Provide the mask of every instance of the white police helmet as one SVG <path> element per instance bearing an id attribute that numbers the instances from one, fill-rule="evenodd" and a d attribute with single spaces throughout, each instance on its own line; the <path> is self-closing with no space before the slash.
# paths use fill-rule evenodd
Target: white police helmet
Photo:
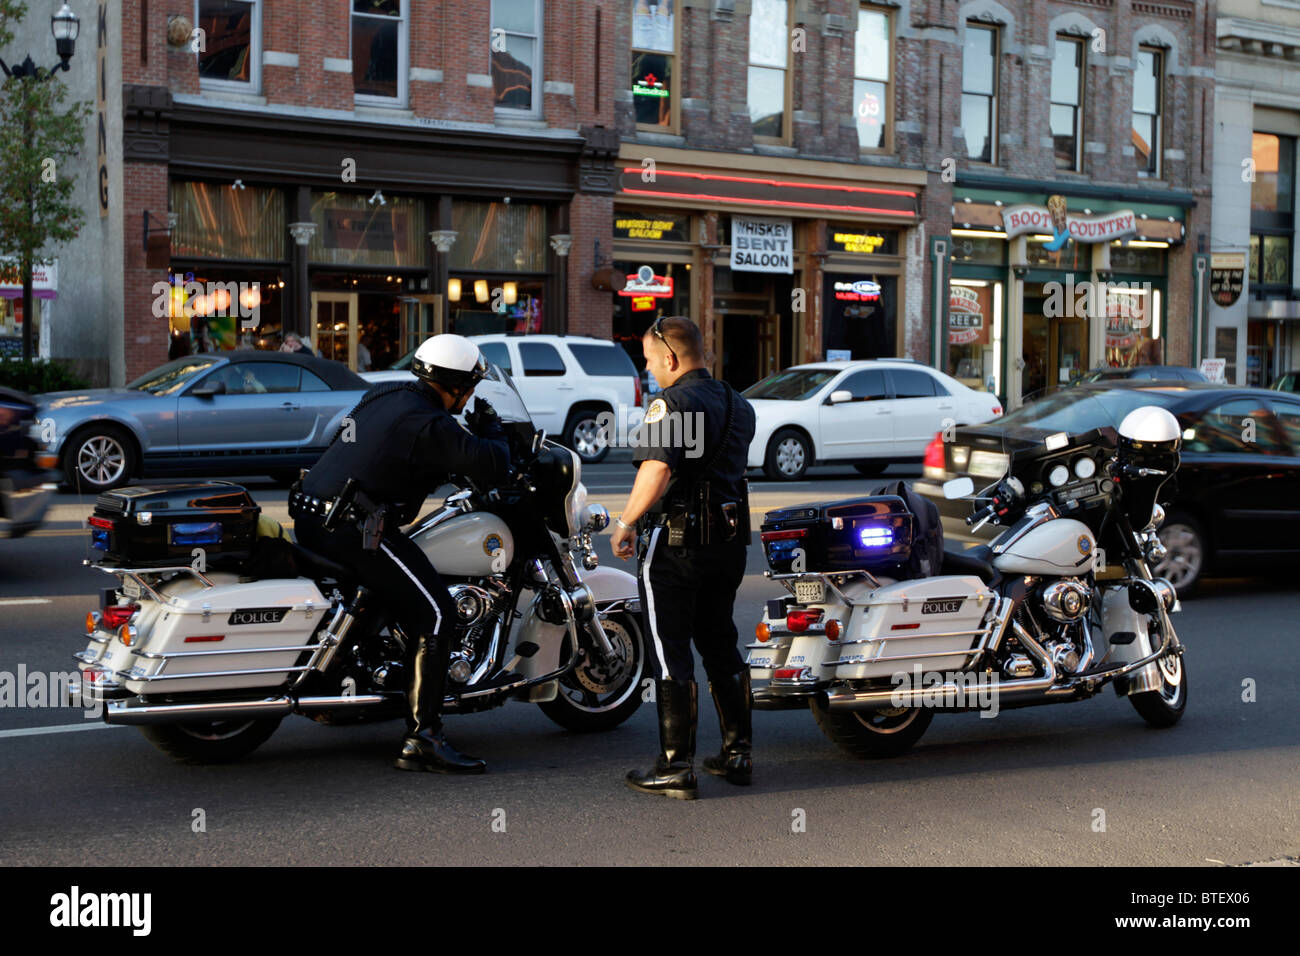
<path id="1" fill-rule="evenodd" d="M 1127 414 L 1119 426 L 1119 435 L 1133 445 L 1137 447 L 1166 451 L 1177 450 L 1181 440 L 1181 428 L 1175 416 L 1166 409 L 1158 406 L 1142 406 Z"/>
<path id="2" fill-rule="evenodd" d="M 428 339 L 416 350 L 411 363 L 411 371 L 422 380 L 456 390 L 471 390 L 487 373 L 487 365 L 478 348 L 465 337 L 453 334 L 439 334 Z"/>

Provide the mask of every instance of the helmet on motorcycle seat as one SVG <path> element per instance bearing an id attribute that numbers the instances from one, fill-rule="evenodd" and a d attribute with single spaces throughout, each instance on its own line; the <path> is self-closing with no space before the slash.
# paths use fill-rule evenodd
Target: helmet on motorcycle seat
<path id="1" fill-rule="evenodd" d="M 411 363 L 411 372 L 424 381 L 458 391 L 465 391 L 473 388 L 487 373 L 487 365 L 478 348 L 465 337 L 454 334 L 439 334 L 428 339 L 416 350 Z"/>

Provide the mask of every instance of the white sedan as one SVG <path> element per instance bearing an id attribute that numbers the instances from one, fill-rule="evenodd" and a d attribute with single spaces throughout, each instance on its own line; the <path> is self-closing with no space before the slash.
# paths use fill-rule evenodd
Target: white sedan
<path id="1" fill-rule="evenodd" d="M 908 359 L 822 362 L 791 367 L 762 380 L 743 393 L 756 411 L 756 433 L 749 450 L 748 467 L 762 468 L 772 480 L 798 480 L 813 463 L 850 462 L 864 475 L 880 474 L 890 462 L 920 462 L 936 433 L 960 425 L 985 423 L 1003 414 L 1000 400 L 990 393 L 975 391 L 939 371 Z"/>

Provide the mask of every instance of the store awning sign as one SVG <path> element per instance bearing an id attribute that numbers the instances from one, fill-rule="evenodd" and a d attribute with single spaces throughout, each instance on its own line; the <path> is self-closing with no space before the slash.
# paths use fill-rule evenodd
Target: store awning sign
<path id="1" fill-rule="evenodd" d="M 1027 234 L 1047 234 L 1054 238 L 1046 247 L 1053 252 L 1069 240 L 1085 244 L 1098 244 L 1137 235 L 1137 216 L 1130 208 L 1101 214 L 1084 215 L 1068 212 L 1065 197 L 1055 195 L 1048 198 L 1046 205 L 1020 204 L 1004 207 L 1001 212 L 1003 226 L 1008 239 Z"/>
<path id="2" fill-rule="evenodd" d="M 841 301 L 866 302 L 874 302 L 879 301 L 882 289 L 880 283 L 870 280 L 857 280 L 855 281 L 836 281 L 833 286 L 835 299 Z"/>
<path id="3" fill-rule="evenodd" d="M 1211 257 L 1210 270 L 1210 293 L 1215 303 L 1221 307 L 1229 307 L 1236 303 L 1243 289 L 1246 261 L 1245 253 L 1213 253 Z"/>
<path id="4" fill-rule="evenodd" d="M 651 266 L 641 265 L 635 274 L 626 275 L 626 284 L 623 289 L 619 291 L 618 295 L 626 297 L 633 297 L 670 298 L 673 294 L 673 279 L 669 276 L 661 276 L 656 274 Z M 638 308 L 634 301 L 633 308 Z"/>
<path id="5" fill-rule="evenodd" d="M 969 344 L 979 339 L 983 328 L 983 317 L 979 294 L 970 288 L 961 286 L 952 286 L 950 292 L 948 323 L 950 344 Z"/>
<path id="6" fill-rule="evenodd" d="M 57 299 L 57 278 L 58 274 L 57 259 L 44 263 L 33 263 L 32 280 L 33 295 L 38 298 L 47 299 Z M 0 297 L 9 298 L 19 298 L 22 294 L 22 284 L 20 267 L 17 258 L 0 256 Z"/>
<path id="7" fill-rule="evenodd" d="M 732 218 L 730 269 L 738 271 L 793 274 L 793 228 L 791 219 L 763 219 L 737 216 Z"/>

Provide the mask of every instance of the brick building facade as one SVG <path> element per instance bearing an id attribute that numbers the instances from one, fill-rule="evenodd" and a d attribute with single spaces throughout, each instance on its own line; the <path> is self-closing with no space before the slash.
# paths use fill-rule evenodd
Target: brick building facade
<path id="1" fill-rule="evenodd" d="M 611 46 L 599 40 L 604 4 L 532 0 L 498 6 L 472 0 L 427 5 L 385 0 L 362 14 L 345 1 L 168 4 L 125 0 L 123 36 L 126 377 L 158 364 L 193 328 L 206 347 L 231 348 L 247 333 L 255 345 L 271 348 L 290 329 L 309 337 L 320 352 L 363 367 L 367 350 L 379 368 L 434 331 L 608 331 L 610 293 L 591 288 L 591 248 L 611 227 L 613 90 L 592 79 L 613 69 Z M 174 282 L 170 320 L 157 318 L 157 282 Z M 257 319 L 243 314 L 224 288 L 257 305 Z M 155 244 L 146 255 L 145 221 Z"/>

